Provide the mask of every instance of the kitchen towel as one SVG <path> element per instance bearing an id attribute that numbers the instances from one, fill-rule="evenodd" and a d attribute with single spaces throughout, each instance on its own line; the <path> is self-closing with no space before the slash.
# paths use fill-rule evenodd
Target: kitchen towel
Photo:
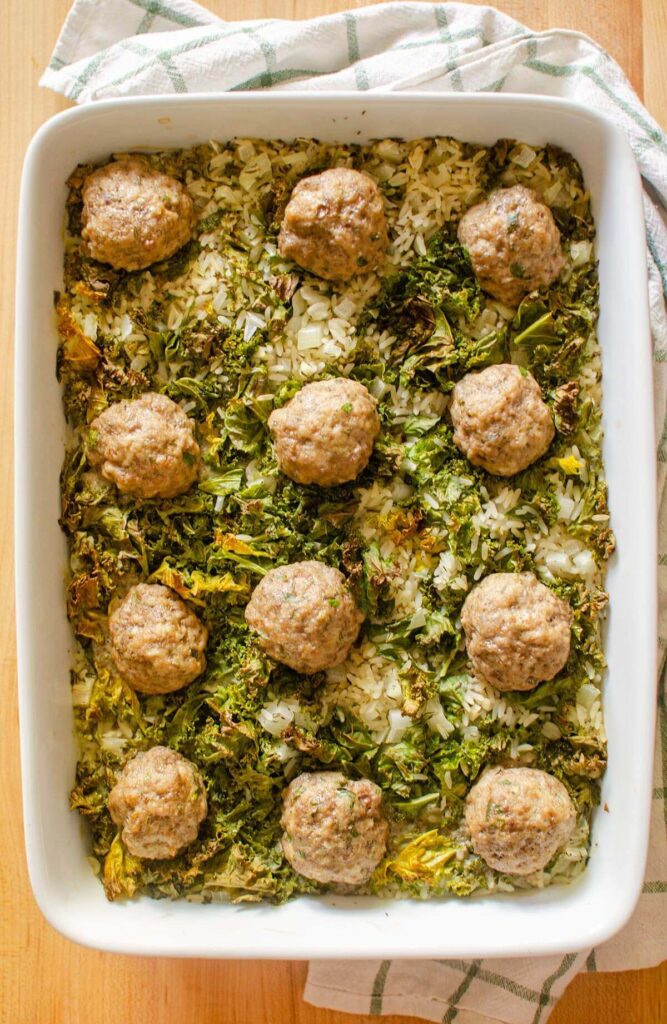
<path id="1" fill-rule="evenodd" d="M 536 33 L 492 8 L 455 3 L 388 3 L 303 21 L 226 22 L 189 0 L 75 0 L 41 83 L 79 102 L 119 96 L 252 89 L 494 91 L 534 93 L 572 98 L 607 114 L 626 132 L 644 180 L 653 347 L 660 532 L 660 685 L 651 842 L 644 891 L 630 924 L 616 937 L 596 950 L 549 958 L 463 961 L 328 961 L 311 963 L 304 998 L 314 1004 L 356 1013 L 413 1015 L 456 1024 L 489 1024 L 497 1020 L 523 1024 L 542 1024 L 572 977 L 579 971 L 619 970 L 651 966 L 667 957 L 667 710 L 663 675 L 667 653 L 667 346 L 667 137 L 641 104 L 619 66 L 593 40 L 572 31 L 554 30 Z"/>

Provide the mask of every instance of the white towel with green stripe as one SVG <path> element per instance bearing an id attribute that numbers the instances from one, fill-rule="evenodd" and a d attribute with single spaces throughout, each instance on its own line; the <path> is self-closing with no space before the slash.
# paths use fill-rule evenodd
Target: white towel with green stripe
<path id="1" fill-rule="evenodd" d="M 655 399 L 660 503 L 660 634 L 662 638 L 658 735 L 651 843 L 645 885 L 636 914 L 621 934 L 598 949 L 562 957 L 469 961 L 330 961 L 311 964 L 304 998 L 317 1005 L 356 1013 L 410 1015 L 459 1024 L 489 1024 L 497 1020 L 522 1024 L 543 1024 L 556 1001 L 576 972 L 632 969 L 655 965 L 667 956 L 667 823 L 665 798 L 667 779 L 667 709 L 663 673 L 667 651 L 667 503 L 664 498 L 667 461 L 667 137 L 641 104 L 618 65 L 588 37 L 569 31 L 534 32 L 492 8 L 455 3 L 389 3 L 303 21 L 225 22 L 190 0 L 75 0 L 41 83 L 79 102 L 118 96 L 248 89 L 379 90 L 415 88 L 438 91 L 510 91 L 570 97 L 608 114 L 627 133 L 645 182 L 645 212 L 649 243 L 650 298 L 655 362 Z"/>

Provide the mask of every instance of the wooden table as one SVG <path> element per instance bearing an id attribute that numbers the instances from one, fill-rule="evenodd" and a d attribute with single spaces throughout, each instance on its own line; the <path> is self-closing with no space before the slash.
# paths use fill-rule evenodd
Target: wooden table
<path id="1" fill-rule="evenodd" d="M 10 1024 L 356 1024 L 369 1019 L 313 1009 L 300 1000 L 307 964 L 283 962 L 226 962 L 128 958 L 98 953 L 74 946 L 50 929 L 35 906 L 26 874 L 20 806 L 12 581 L 12 317 L 16 205 L 21 164 L 27 142 L 41 122 L 67 105 L 60 97 L 37 88 L 38 77 L 47 62 L 69 5 L 69 0 L 0 0 L 0 38 L 5 51 L 1 66 L 0 117 L 0 223 L 2 227 L 0 315 L 6 355 L 0 364 L 0 436 L 3 440 L 0 459 L 0 559 L 4 586 L 0 594 L 0 671 L 1 693 L 0 780 L 0 1019 Z M 596 38 L 621 64 L 655 116 L 667 125 L 667 70 L 663 52 L 667 43 L 667 0 L 496 0 L 500 8 L 538 30 L 557 25 L 581 30 Z M 550 1020 L 555 1024 L 655 1024 L 666 1019 L 667 965 L 654 970 L 582 977 L 575 980 Z M 302 18 L 355 6 L 355 0 L 208 0 L 208 6 L 227 19 L 274 17 Z"/>

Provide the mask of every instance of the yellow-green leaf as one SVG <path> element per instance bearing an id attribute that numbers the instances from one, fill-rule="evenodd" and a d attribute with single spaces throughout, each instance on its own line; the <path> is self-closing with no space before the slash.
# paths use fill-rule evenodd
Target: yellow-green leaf
<path id="1" fill-rule="evenodd" d="M 160 582 L 174 590 L 182 597 L 196 604 L 205 605 L 204 601 L 200 599 L 200 595 L 208 593 L 235 593 L 244 594 L 249 592 L 249 586 L 245 580 L 236 581 L 229 571 L 219 575 L 207 574 L 200 570 L 193 570 L 189 575 L 189 582 L 181 573 L 164 561 L 150 577 L 150 582 Z"/>
<path id="2" fill-rule="evenodd" d="M 57 307 L 58 321 L 58 331 L 62 339 L 62 350 L 64 358 L 77 369 L 83 372 L 93 371 L 98 363 L 101 355 L 100 350 L 92 340 L 88 338 L 73 318 L 65 303 L 61 300 Z"/>
<path id="3" fill-rule="evenodd" d="M 405 882 L 423 881 L 428 884 L 433 884 L 446 866 L 455 856 L 457 850 L 450 840 L 440 834 L 436 828 L 415 838 L 404 847 L 393 857 L 385 858 L 376 871 L 374 879 L 379 884 L 386 882 L 390 875 L 395 875 Z"/>
<path id="4" fill-rule="evenodd" d="M 579 475 L 580 471 L 584 464 L 583 460 L 579 459 L 573 455 L 563 457 L 555 458 L 550 461 L 550 464 L 556 466 L 564 473 L 571 476 Z"/>
<path id="5" fill-rule="evenodd" d="M 131 855 L 124 847 L 119 834 L 117 834 L 105 858 L 103 872 L 103 882 L 106 896 L 111 901 L 124 897 L 133 898 L 139 889 L 142 866 L 140 860 Z"/>
<path id="6" fill-rule="evenodd" d="M 191 582 L 190 593 L 195 598 L 202 593 L 246 593 L 250 590 L 246 581 L 236 581 L 229 572 L 219 575 L 212 575 L 206 574 L 199 570 L 194 570 L 191 574 Z"/>

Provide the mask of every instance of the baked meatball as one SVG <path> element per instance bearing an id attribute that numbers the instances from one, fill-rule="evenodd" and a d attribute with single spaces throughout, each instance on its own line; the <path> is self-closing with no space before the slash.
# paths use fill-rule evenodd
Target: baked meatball
<path id="1" fill-rule="evenodd" d="M 555 434 L 555 428 L 551 412 L 543 399 L 539 385 L 528 372 L 512 364 L 495 364 L 481 371 L 465 375 L 453 388 L 450 412 L 454 428 L 454 441 L 471 463 L 494 475 L 505 477 L 521 472 L 546 452 Z"/>
<path id="2" fill-rule="evenodd" d="M 134 400 L 122 400 L 109 406 L 92 422 L 87 448 L 88 459 L 92 466 L 99 467 L 103 476 L 116 485 L 121 492 L 140 498 L 171 498 L 187 491 L 198 476 L 200 448 L 195 438 L 195 426 L 178 405 L 165 395 L 154 393 L 147 393 Z"/>
<path id="3" fill-rule="evenodd" d="M 245 610 L 246 623 L 258 634 L 260 643 L 269 656 L 301 673 L 312 674 L 337 665 L 345 660 L 357 636 L 364 617 L 347 588 L 345 578 L 339 571 L 316 561 L 302 561 L 270 570 L 256 587 Z"/>
<path id="4" fill-rule="evenodd" d="M 366 882 L 383 856 L 386 848 L 388 825 L 382 811 L 382 790 L 369 780 L 351 781 L 339 772 L 302 773 L 291 782 L 285 793 L 281 824 L 283 829 L 282 848 L 286 859 L 299 874 L 324 884 L 333 883 L 358 886 Z"/>
<path id="5" fill-rule="evenodd" d="M 507 305 L 516 306 L 527 293 L 552 282 L 557 278 L 564 264 L 560 243 L 560 234 L 549 208 L 537 199 L 533 191 L 521 185 L 496 190 L 483 202 L 469 209 L 461 219 L 458 230 L 459 241 L 468 250 L 474 271 L 481 288 Z"/>
<path id="6" fill-rule="evenodd" d="M 540 682 L 553 678 L 565 665 L 570 649 L 572 613 L 569 605 L 530 573 L 497 573 L 485 577 L 470 593 L 463 604 L 461 620 L 466 639 L 467 652 L 475 673 L 502 691 L 523 691 L 532 689 Z"/>
<path id="7" fill-rule="evenodd" d="M 545 867 L 559 849 L 564 846 L 573 834 L 576 824 L 576 810 L 564 785 L 553 776 L 541 770 L 526 767 L 508 768 L 495 767 L 486 771 L 470 791 L 466 799 L 465 822 L 471 837 L 473 849 L 491 868 L 510 875 L 528 875 Z"/>
<path id="8" fill-rule="evenodd" d="M 306 384 L 285 406 L 272 412 L 268 421 L 273 438 L 275 455 L 281 470 L 299 484 L 316 484 L 326 487 L 341 484 L 355 479 L 368 463 L 380 426 L 376 402 L 364 385 L 343 377 Z"/>
<path id="9" fill-rule="evenodd" d="M 191 238 L 195 220 L 194 204 L 179 181 L 154 169 L 144 160 L 134 157 L 106 164 L 89 175 L 83 184 L 82 237 L 87 243 L 89 253 L 94 259 L 128 271 L 140 270 L 171 256 Z"/>
<path id="10" fill-rule="evenodd" d="M 346 168 L 333 168 L 303 179 L 295 186 L 285 210 L 278 241 L 280 254 L 321 278 L 344 281 L 372 269 L 382 262 L 388 246 L 388 238 L 382 196 L 375 182 L 368 175 Z"/>
<path id="11" fill-rule="evenodd" d="M 122 828 L 122 841 L 131 855 L 146 859 L 173 858 L 196 838 L 201 823 L 207 814 L 207 801 L 203 779 L 195 765 L 175 751 L 163 746 L 155 746 L 144 752 L 140 752 L 125 765 L 109 795 L 108 806 L 113 821 Z"/>
<path id="12" fill-rule="evenodd" d="M 150 694 L 169 693 L 185 687 L 204 671 L 206 664 L 204 651 L 208 637 L 207 629 L 181 599 L 170 589 L 162 585 L 142 583 L 132 587 L 109 617 L 110 651 L 115 665 L 128 684 L 141 693 Z"/>

